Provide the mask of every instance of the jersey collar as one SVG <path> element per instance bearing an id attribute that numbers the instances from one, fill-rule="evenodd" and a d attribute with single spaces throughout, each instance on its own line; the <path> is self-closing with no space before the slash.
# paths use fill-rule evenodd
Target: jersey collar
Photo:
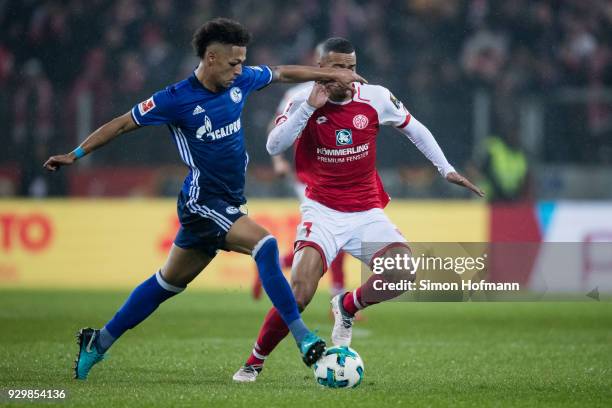
<path id="1" fill-rule="evenodd" d="M 196 75 L 194 70 L 188 79 L 191 85 L 194 89 L 199 89 L 204 91 L 208 93 L 214 94 L 216 93 L 206 88 L 199 80 Z M 221 92 L 223 91 L 219 92 L 217 93 L 223 93 Z"/>
<path id="2" fill-rule="evenodd" d="M 346 105 L 352 102 L 352 98 L 350 99 L 345 100 L 347 101 L 336 102 L 338 101 L 333 101 L 330 99 L 329 98 L 327 102 L 335 105 Z"/>

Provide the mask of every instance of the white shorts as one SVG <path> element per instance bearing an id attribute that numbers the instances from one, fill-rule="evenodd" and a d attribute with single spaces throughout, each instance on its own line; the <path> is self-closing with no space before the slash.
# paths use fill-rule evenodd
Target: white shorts
<path id="1" fill-rule="evenodd" d="M 300 208 L 302 219 L 297 229 L 295 249 L 296 252 L 307 246 L 314 247 L 321 255 L 326 270 L 341 250 L 349 253 L 369 266 L 373 258 L 382 254 L 390 247 L 401 246 L 407 246 L 407 241 L 397 228 L 380 208 L 376 208 L 360 212 L 342 212 L 334 210 L 306 197 Z"/>

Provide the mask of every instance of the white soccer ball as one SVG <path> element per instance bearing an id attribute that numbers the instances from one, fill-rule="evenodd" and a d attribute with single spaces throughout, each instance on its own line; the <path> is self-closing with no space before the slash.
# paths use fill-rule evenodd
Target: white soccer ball
<path id="1" fill-rule="evenodd" d="M 362 359 L 356 351 L 345 346 L 335 347 L 327 349 L 324 355 L 313 365 L 315 378 L 318 384 L 331 388 L 351 388 L 356 387 L 362 382 L 364 371 L 364 365 Z"/>

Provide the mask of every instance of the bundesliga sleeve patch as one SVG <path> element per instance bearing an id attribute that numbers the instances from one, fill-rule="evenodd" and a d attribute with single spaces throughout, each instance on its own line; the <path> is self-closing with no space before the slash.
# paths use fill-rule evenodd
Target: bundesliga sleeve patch
<path id="1" fill-rule="evenodd" d="M 390 91 L 390 99 L 394 106 L 399 110 L 401 109 L 402 105 L 402 104 Z"/>
<path id="2" fill-rule="evenodd" d="M 138 105 L 138 109 L 141 116 L 152 110 L 152 109 L 156 107 L 153 97 L 150 97 L 150 98 L 142 102 Z"/>

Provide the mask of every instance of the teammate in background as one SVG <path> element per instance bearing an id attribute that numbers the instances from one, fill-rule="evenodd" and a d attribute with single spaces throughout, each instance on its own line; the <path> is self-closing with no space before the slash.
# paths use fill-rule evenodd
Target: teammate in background
<path id="1" fill-rule="evenodd" d="M 291 178 L 292 180 L 294 191 L 300 203 L 304 203 L 306 183 L 293 173 L 290 163 L 285 159 L 282 153 L 277 155 L 271 156 L 274 172 L 278 177 Z M 332 297 L 344 292 L 345 285 L 344 270 L 344 252 L 340 251 L 336 257 L 331 263 L 330 268 L 330 277 L 331 281 L 330 290 Z M 305 90 L 312 89 L 313 82 L 306 82 L 291 87 L 284 94 L 268 127 L 268 133 L 273 129 L 276 123 L 276 118 L 280 116 L 289 102 L 296 95 Z M 288 252 L 280 257 L 281 268 L 288 269 L 292 267 L 294 256 L 294 251 L 292 247 Z M 262 288 L 258 273 L 256 272 L 254 276 L 254 280 L 252 288 L 252 295 L 255 300 L 260 299 Z M 321 43 L 315 48 L 314 52 L 313 61 L 316 66 L 320 65 L 320 58 L 323 44 Z"/>
<path id="2" fill-rule="evenodd" d="M 277 120 L 277 125 L 269 134 L 267 148 L 270 155 L 277 155 L 297 142 L 295 163 L 298 176 L 307 182 L 306 198 L 301 207 L 302 221 L 297 230 L 296 251 L 291 283 L 300 310 L 304 310 L 314 295 L 319 281 L 329 264 L 342 249 L 371 267 L 374 258 L 411 256 L 406 240 L 382 211 L 389 201 L 375 167 L 377 129 L 382 125 L 394 126 L 411 141 L 437 168 L 448 181 L 467 188 L 482 197 L 481 190 L 455 171 L 449 163 L 429 130 L 412 116 L 389 90 L 381 86 L 356 84 L 352 92 L 342 88 L 338 83 L 314 83 L 311 89 L 294 96 Z M 374 275 L 356 290 L 335 296 L 331 302 L 335 320 L 332 335 L 334 345 L 350 345 L 355 314 L 358 310 L 400 295 L 401 291 L 375 291 L 373 281 L 382 279 L 396 283 L 400 279 L 415 279 L 406 271 L 391 269 L 380 275 Z M 245 364 L 234 374 L 233 379 L 239 382 L 253 382 L 263 368 L 264 360 L 287 334 L 288 329 L 276 310 L 271 308 L 265 319 L 252 352 Z M 356 70 L 356 57 L 354 48 L 350 42 L 341 38 L 330 38 L 324 42 L 321 67 Z"/>
<path id="3" fill-rule="evenodd" d="M 179 293 L 209 264 L 219 250 L 234 251 L 251 255 L 255 260 L 265 290 L 295 338 L 305 363 L 310 365 L 319 358 L 325 347 L 324 341 L 308 330 L 301 318 L 293 294 L 280 268 L 277 242 L 268 232 L 238 209 L 246 200 L 243 193 L 248 160 L 240 117 L 247 97 L 253 90 L 260 90 L 272 82 L 338 81 L 349 90 L 353 81 L 364 81 L 360 76 L 349 70 L 324 69 L 302 66 L 243 66 L 251 34 L 239 23 L 229 19 L 219 18 L 206 23 L 195 32 L 192 43 L 201 62 L 190 77 L 155 93 L 152 97 L 137 105 L 129 112 L 110 121 L 95 131 L 73 152 L 49 158 L 44 165 L 50 172 L 70 164 L 121 135 L 143 126 L 164 124 L 169 127 L 181 157 L 190 170 L 178 198 L 178 214 L 181 225 L 164 266 L 134 290 L 112 319 L 100 331 L 85 327 L 77 334 L 79 347 L 75 368 L 75 379 L 85 379 L 93 365 L 104 359 L 107 351 L 120 336 L 146 319 L 162 302 Z"/>

